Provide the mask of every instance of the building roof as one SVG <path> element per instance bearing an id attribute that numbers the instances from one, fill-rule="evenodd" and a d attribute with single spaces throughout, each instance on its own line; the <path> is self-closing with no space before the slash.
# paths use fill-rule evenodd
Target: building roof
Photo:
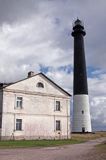
<path id="1" fill-rule="evenodd" d="M 5 88 L 9 86 L 17 83 L 28 79 L 38 75 L 41 75 L 49 81 L 58 88 L 62 91 L 69 96 L 73 96 L 71 94 L 66 91 L 58 85 L 44 74 L 42 73 L 37 73 L 39 74 L 34 74 L 33 76 L 25 78 L 21 80 L 11 83 L 0 83 L 0 89 L 1 89 Z"/>

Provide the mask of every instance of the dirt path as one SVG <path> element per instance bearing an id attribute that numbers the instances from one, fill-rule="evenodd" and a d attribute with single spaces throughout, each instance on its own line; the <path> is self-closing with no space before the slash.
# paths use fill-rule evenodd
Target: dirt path
<path id="1" fill-rule="evenodd" d="M 93 149 L 95 145 L 99 144 L 106 140 L 105 138 L 101 138 L 101 139 L 92 140 L 88 142 L 80 144 L 69 145 L 65 146 L 55 147 L 39 148 L 35 148 L 19 149 L 0 149 L 0 160 L 78 160 L 85 160 L 85 159 L 89 160 L 89 155 L 92 150 Z"/>

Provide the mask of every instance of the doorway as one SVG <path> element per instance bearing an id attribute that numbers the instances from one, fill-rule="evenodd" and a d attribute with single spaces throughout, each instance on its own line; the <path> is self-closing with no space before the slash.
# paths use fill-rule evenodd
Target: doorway
<path id="1" fill-rule="evenodd" d="M 85 133 L 85 127 L 82 127 L 82 133 Z"/>

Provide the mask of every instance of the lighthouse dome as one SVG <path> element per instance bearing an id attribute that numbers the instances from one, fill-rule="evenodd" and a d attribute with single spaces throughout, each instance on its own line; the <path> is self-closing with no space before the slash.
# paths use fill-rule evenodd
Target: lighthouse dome
<path id="1" fill-rule="evenodd" d="M 81 28 L 84 29 L 84 23 L 80 20 L 77 18 L 76 22 L 75 20 L 73 24 L 73 29 L 77 28 Z"/>

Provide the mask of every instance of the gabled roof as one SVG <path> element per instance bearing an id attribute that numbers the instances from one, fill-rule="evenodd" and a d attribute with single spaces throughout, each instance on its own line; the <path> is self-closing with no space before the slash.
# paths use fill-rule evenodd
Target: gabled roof
<path id="1" fill-rule="evenodd" d="M 37 74 L 36 74 L 30 77 L 25 78 L 21 80 L 17 81 L 13 83 L 0 83 L 0 89 L 2 89 L 12 85 L 20 82 L 25 80 L 29 79 L 38 75 L 41 75 L 49 81 L 59 89 L 69 96 L 71 96 L 71 94 L 66 91 L 54 82 L 44 74 L 43 73 L 39 73 Z"/>

